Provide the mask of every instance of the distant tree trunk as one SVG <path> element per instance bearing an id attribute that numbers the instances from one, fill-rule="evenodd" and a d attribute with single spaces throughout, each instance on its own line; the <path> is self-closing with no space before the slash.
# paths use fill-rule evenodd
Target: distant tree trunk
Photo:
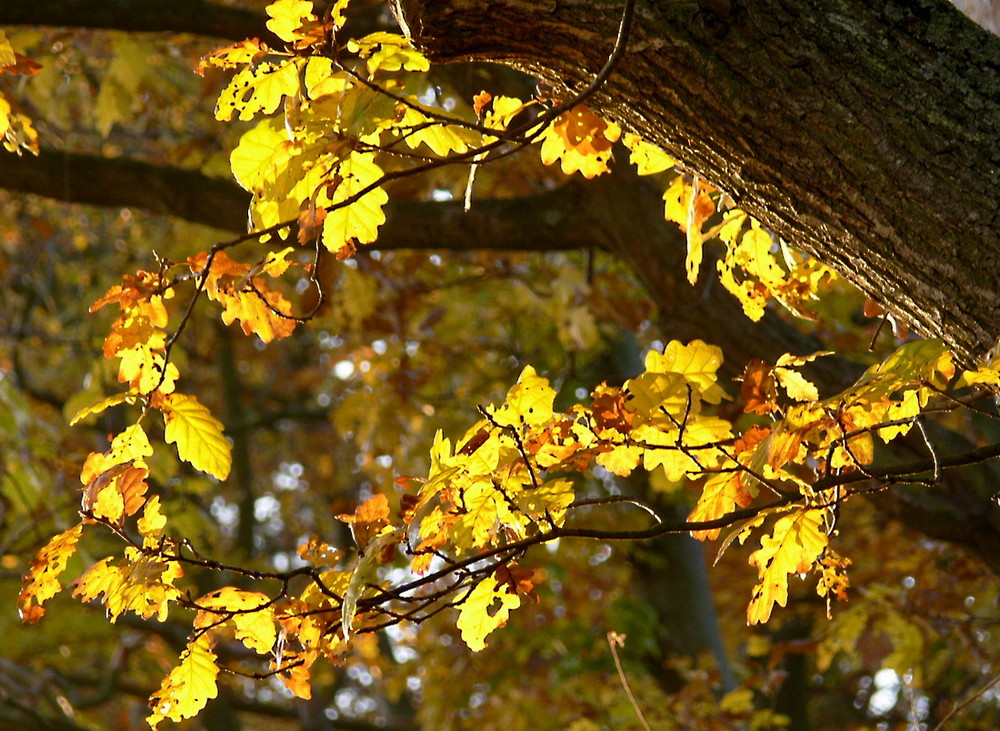
<path id="1" fill-rule="evenodd" d="M 592 103 L 596 109 L 662 147 L 726 192 L 774 233 L 830 265 L 928 336 L 941 337 L 966 364 L 987 353 L 1000 332 L 1000 39 L 975 25 L 944 0 L 715 0 L 638 2 L 627 53 Z M 527 2 L 520 0 L 396 0 L 416 41 L 435 61 L 499 61 L 542 76 L 564 91 L 583 88 L 605 61 L 614 41 L 622 4 L 590 0 Z"/>

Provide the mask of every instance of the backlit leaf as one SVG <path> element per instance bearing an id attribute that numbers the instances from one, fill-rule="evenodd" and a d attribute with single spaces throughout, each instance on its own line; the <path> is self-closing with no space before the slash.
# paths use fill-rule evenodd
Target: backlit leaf
<path id="1" fill-rule="evenodd" d="M 822 512 L 818 510 L 801 510 L 778 519 L 771 535 L 761 537 L 761 547 L 750 556 L 750 564 L 757 567 L 760 580 L 754 590 L 753 597 L 748 608 L 747 618 L 750 625 L 766 622 L 770 616 L 774 604 L 785 607 L 788 599 L 788 579 L 790 574 L 803 574 L 809 571 L 816 560 L 827 546 L 828 536 L 822 528 Z"/>
<path id="2" fill-rule="evenodd" d="M 267 28 L 284 41 L 291 42 L 297 41 L 301 37 L 296 31 L 307 21 L 316 21 L 316 16 L 312 13 L 313 5 L 309 0 L 277 0 L 266 7 L 266 11 L 270 18 L 266 23 Z"/>
<path id="3" fill-rule="evenodd" d="M 485 639 L 491 632 L 505 624 L 509 617 L 510 611 L 520 606 L 520 597 L 507 591 L 507 587 L 499 584 L 493 576 L 489 576 L 480 581 L 460 607 L 460 613 L 457 625 L 463 640 L 473 652 L 478 652 L 487 646 Z"/>
<path id="4" fill-rule="evenodd" d="M 217 696 L 217 677 L 219 669 L 216 663 L 216 656 L 212 650 L 209 635 L 201 634 L 198 638 L 189 643 L 180 657 L 180 662 L 163 681 L 158 691 L 151 697 L 149 702 L 152 713 L 145 719 L 154 730 L 164 720 L 180 721 L 193 716 L 200 712 L 209 700 Z"/>
<path id="5" fill-rule="evenodd" d="M 260 592 L 246 591 L 229 586 L 214 591 L 199 598 L 196 603 L 200 609 L 193 624 L 196 629 L 215 626 L 223 622 L 232 622 L 235 628 L 235 636 L 249 648 L 263 654 L 270 652 L 277 640 L 273 604 L 267 595 Z"/>
<path id="6" fill-rule="evenodd" d="M 249 121 L 259 114 L 271 114 L 276 111 L 285 96 L 292 96 L 299 92 L 299 70 L 305 59 L 296 58 L 276 63 L 268 61 L 261 61 L 255 65 L 249 65 L 239 71 L 219 96 L 216 109 L 216 118 L 221 121 L 229 121 L 235 113 L 241 121 Z"/>
<path id="7" fill-rule="evenodd" d="M 38 553 L 32 560 L 30 569 L 23 579 L 23 584 L 18 599 L 18 610 L 22 620 L 31 623 L 39 621 L 46 613 L 42 604 L 60 591 L 62 587 L 57 577 L 65 570 L 68 559 L 76 552 L 76 546 L 82 532 L 83 524 L 79 523 L 73 527 L 53 537 Z"/>
<path id="8" fill-rule="evenodd" d="M 210 411 L 193 396 L 174 393 L 164 398 L 161 407 L 165 421 L 165 440 L 169 443 L 176 444 L 179 457 L 196 468 L 221 480 L 227 479 L 231 465 L 231 446 L 223 433 L 223 425 L 211 415 Z"/>
<path id="9" fill-rule="evenodd" d="M 529 365 L 524 368 L 517 382 L 510 390 L 504 403 L 493 413 L 493 418 L 500 426 L 538 426 L 546 423 L 552 419 L 555 392 L 549 385 L 548 379 L 538 376 L 534 368 Z"/>
<path id="10" fill-rule="evenodd" d="M 370 75 L 381 69 L 385 71 L 397 71 L 401 70 L 423 72 L 430 68 L 429 61 L 415 48 L 410 40 L 401 35 L 380 31 L 368 35 L 360 39 L 349 41 L 347 46 L 349 51 L 367 59 L 367 68 Z"/>

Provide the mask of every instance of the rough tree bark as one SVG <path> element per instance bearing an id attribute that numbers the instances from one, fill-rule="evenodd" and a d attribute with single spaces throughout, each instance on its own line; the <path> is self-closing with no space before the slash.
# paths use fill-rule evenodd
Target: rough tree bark
<path id="1" fill-rule="evenodd" d="M 976 26 L 944 0 L 726 0 L 718 1 L 642 0 L 637 7 L 624 57 L 590 103 L 601 112 L 660 146 L 729 194 L 779 236 L 824 261 L 925 334 L 942 338 L 967 365 L 986 354 L 1000 333 L 1000 39 Z M 498 61 L 538 74 L 566 93 L 583 88 L 603 65 L 614 42 L 623 3 L 600 0 L 529 2 L 522 0 L 396 0 L 417 43 L 436 61 Z"/>

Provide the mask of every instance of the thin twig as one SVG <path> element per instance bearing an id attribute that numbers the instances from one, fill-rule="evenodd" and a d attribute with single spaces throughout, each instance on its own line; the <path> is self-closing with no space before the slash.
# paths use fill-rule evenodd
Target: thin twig
<path id="1" fill-rule="evenodd" d="M 623 647 L 625 636 L 612 631 L 607 633 L 607 639 L 615 664 L 621 684 L 635 712 L 646 731 L 652 731 L 651 727 L 648 722 L 631 689 L 626 675 L 625 674 L 617 651 L 617 647 Z"/>
<path id="2" fill-rule="evenodd" d="M 992 679 L 969 697 L 960 703 L 957 703 L 941 720 L 934 728 L 933 731 L 941 731 L 945 728 L 945 724 L 955 715 L 963 709 L 982 696 L 993 687 L 1000 682 L 1000 673 Z"/>

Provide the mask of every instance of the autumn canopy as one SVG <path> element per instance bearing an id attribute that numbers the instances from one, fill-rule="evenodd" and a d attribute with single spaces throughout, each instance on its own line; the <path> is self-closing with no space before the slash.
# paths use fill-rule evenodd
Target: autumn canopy
<path id="1" fill-rule="evenodd" d="M 5 328 L 0 368 L 4 585 L 10 596 L 0 722 L 44 728 L 260 728 L 696 729 L 993 728 L 1000 720 L 995 691 L 1000 541 L 998 413 L 1000 312 L 1000 40 L 940 0 L 829 3 L 821 0 L 675 3 L 483 3 L 353 0 L 214 3 L 189 0 L 110 12 L 86 1 L 0 9 L 0 209 Z"/>

